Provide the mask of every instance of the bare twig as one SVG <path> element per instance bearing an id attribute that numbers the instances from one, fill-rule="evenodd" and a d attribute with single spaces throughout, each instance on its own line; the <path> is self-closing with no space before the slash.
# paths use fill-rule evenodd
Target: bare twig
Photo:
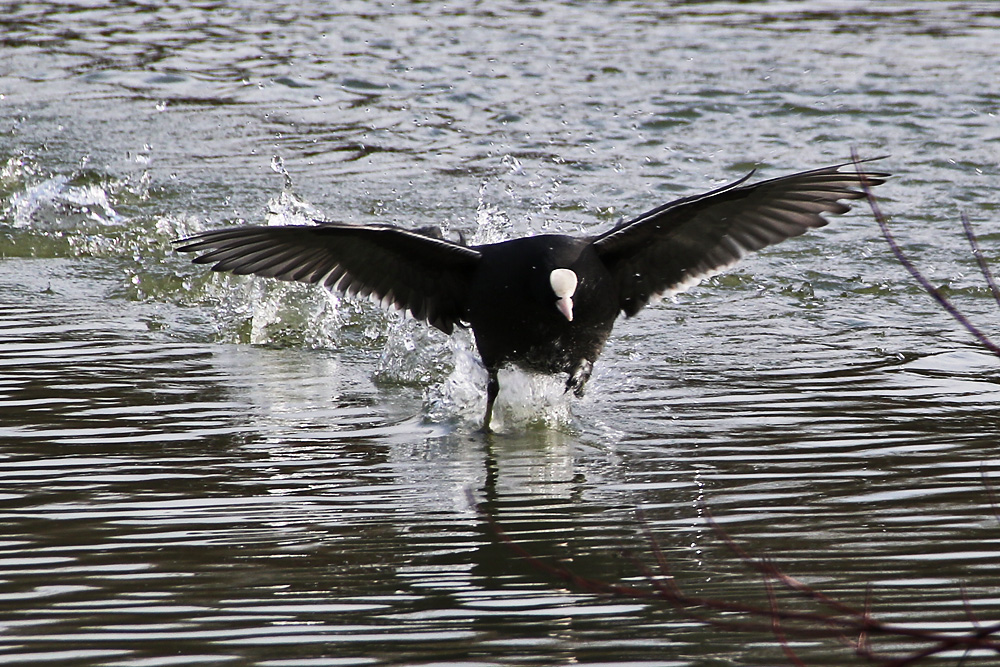
<path id="1" fill-rule="evenodd" d="M 873 655 L 869 635 L 865 630 L 859 634 L 856 646 L 856 652 L 860 655 L 873 659 Z M 871 620 L 871 612 L 872 588 L 870 582 L 866 585 L 863 615 L 866 620 Z"/>
<path id="2" fill-rule="evenodd" d="M 994 354 L 1000 357 L 1000 347 L 995 344 L 963 314 L 959 311 L 941 291 L 932 285 L 929 281 L 905 254 L 896 241 L 887 224 L 887 219 L 874 196 L 866 175 L 859 165 L 860 161 L 855 151 L 852 150 L 852 159 L 855 163 L 861 186 L 866 196 L 868 203 L 886 241 L 896 258 L 930 296 L 936 300 L 938 304 L 975 337 L 980 344 Z"/>
<path id="3" fill-rule="evenodd" d="M 736 543 L 716 521 L 708 507 L 703 504 L 702 509 L 706 521 L 713 529 L 716 534 L 737 557 L 747 566 L 764 574 L 775 578 L 782 582 L 786 587 L 808 598 L 813 599 L 829 607 L 840 614 L 857 617 L 864 616 L 861 612 L 841 602 L 830 598 L 806 584 L 788 575 L 779 569 L 771 562 L 751 557 L 740 545 Z"/>
<path id="4" fill-rule="evenodd" d="M 971 248 L 986 282 L 990 289 L 996 303 L 1000 306 L 1000 290 L 995 281 L 992 272 L 983 255 L 979 246 L 977 238 L 967 215 L 963 211 L 961 218 L 964 229 Z"/>
<path id="5" fill-rule="evenodd" d="M 805 665 L 798 656 L 792 649 L 784 632 L 781 626 L 781 616 L 771 577 L 764 573 L 762 576 L 771 614 L 772 632 L 781 647 L 783 652 L 790 662 L 798 667 L 805 667 Z"/>

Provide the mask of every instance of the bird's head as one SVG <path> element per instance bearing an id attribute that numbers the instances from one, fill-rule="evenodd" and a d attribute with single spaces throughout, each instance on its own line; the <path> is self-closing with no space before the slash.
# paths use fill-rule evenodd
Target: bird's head
<path id="1" fill-rule="evenodd" d="M 557 268 L 550 273 L 549 280 L 552 289 L 557 299 L 556 306 L 559 311 L 568 321 L 572 322 L 573 318 L 573 297 L 576 291 L 578 283 L 578 278 L 575 272 L 569 269 L 563 268 Z"/>

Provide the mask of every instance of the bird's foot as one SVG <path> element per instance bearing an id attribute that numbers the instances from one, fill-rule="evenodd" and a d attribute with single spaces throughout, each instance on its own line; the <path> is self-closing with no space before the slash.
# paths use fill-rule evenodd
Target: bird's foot
<path id="1" fill-rule="evenodd" d="M 481 430 L 482 433 L 487 434 L 492 433 L 491 424 L 495 401 L 499 392 L 499 383 L 496 369 L 488 369 L 487 396 L 487 401 L 485 414 Z"/>
<path id="2" fill-rule="evenodd" d="M 585 386 L 592 373 L 593 365 L 589 360 L 583 359 L 571 374 L 566 384 L 566 392 L 573 390 L 575 396 L 579 398 L 584 396 Z"/>

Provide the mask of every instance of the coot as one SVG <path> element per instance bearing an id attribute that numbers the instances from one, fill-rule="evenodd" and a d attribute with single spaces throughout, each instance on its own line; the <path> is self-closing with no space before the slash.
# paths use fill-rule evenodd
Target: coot
<path id="1" fill-rule="evenodd" d="M 719 189 L 664 204 L 597 236 L 538 235 L 472 247 L 447 240 L 435 229 L 410 230 L 386 224 L 352 224 L 318 221 L 316 225 L 250 226 L 212 230 L 179 240 L 179 251 L 200 253 L 193 261 L 221 271 L 317 284 L 353 295 L 366 296 L 405 311 L 450 335 L 456 326 L 471 328 L 489 379 L 483 429 L 489 431 L 495 399 L 499 393 L 498 370 L 507 363 L 541 373 L 568 373 L 566 388 L 580 396 L 618 315 L 633 316 L 656 297 L 680 292 L 736 263 L 745 254 L 827 224 L 821 213 L 845 213 L 850 207 L 841 201 L 862 198 L 861 179 L 873 186 L 883 183 L 888 174 L 873 172 L 859 174 L 854 161 L 746 185 L 752 173 Z"/>

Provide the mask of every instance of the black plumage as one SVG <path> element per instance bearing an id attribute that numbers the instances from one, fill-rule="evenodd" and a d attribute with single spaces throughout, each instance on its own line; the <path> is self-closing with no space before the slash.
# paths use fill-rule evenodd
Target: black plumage
<path id="1" fill-rule="evenodd" d="M 821 213 L 845 213 L 850 207 L 842 201 L 864 197 L 859 187 L 862 177 L 871 186 L 883 183 L 887 173 L 840 171 L 856 163 L 846 163 L 746 185 L 750 175 L 715 190 L 662 205 L 597 236 L 540 235 L 475 246 L 452 242 L 426 228 L 414 231 L 383 224 L 358 225 L 329 222 L 298 226 L 249 226 L 211 230 L 180 241 L 179 251 L 200 253 L 193 262 L 210 265 L 213 270 L 318 284 L 353 295 L 368 296 L 405 311 L 450 335 L 456 326 L 470 326 L 489 378 L 483 428 L 488 431 L 499 386 L 497 370 L 507 363 L 543 373 L 568 373 L 567 388 L 580 396 L 618 315 L 633 316 L 655 297 L 682 291 L 736 263 L 743 255 L 827 224 Z"/>

